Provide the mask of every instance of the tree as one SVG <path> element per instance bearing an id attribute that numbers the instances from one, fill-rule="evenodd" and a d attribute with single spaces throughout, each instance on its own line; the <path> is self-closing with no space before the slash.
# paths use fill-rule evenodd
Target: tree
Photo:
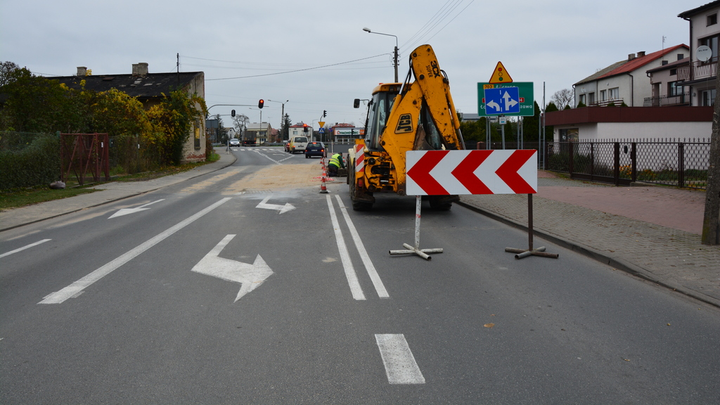
<path id="1" fill-rule="evenodd" d="M 237 114 L 233 119 L 233 127 L 238 135 L 239 133 L 239 138 L 242 139 L 244 134 L 247 127 L 247 122 L 249 121 L 249 117 L 243 114 Z"/>
<path id="2" fill-rule="evenodd" d="M 13 62 L 8 61 L 0 63 L 0 88 L 11 82 L 12 78 L 12 73 L 17 70 L 21 68 Z"/>
<path id="3" fill-rule="evenodd" d="M 571 106 L 572 108 L 574 97 L 574 92 L 570 89 L 564 89 L 556 92 L 551 96 L 551 101 L 560 109 L 565 109 L 566 106 Z"/>

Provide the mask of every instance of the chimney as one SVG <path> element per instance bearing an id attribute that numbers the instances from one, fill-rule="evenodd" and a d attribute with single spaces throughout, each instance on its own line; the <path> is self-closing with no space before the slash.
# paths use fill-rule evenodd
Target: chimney
<path id="1" fill-rule="evenodd" d="M 132 67 L 132 75 L 135 76 L 145 77 L 148 73 L 148 63 L 140 62 L 142 63 L 133 64 Z"/>
<path id="2" fill-rule="evenodd" d="M 647 54 L 646 53 L 645 51 L 639 51 L 637 54 L 637 56 L 638 58 L 643 57 Z"/>
<path id="3" fill-rule="evenodd" d="M 636 54 L 632 53 L 628 55 L 628 61 L 633 61 L 631 60 L 635 59 L 635 55 Z"/>
<path id="4" fill-rule="evenodd" d="M 87 67 L 83 66 L 79 66 L 78 68 L 77 66 L 77 76 L 79 77 L 86 76 L 87 74 Z"/>

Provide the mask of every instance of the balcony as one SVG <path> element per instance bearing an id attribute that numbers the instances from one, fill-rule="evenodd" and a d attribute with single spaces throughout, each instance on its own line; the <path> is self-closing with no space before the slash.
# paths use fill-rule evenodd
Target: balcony
<path id="1" fill-rule="evenodd" d="M 615 106 L 619 107 L 623 104 L 624 100 L 623 98 L 613 98 L 615 99 L 602 100 L 592 103 L 588 106 L 597 106 L 604 107 L 609 105 L 612 104 Z"/>
<path id="2" fill-rule="evenodd" d="M 689 90 L 681 94 L 673 96 L 665 96 L 645 97 L 643 105 L 645 107 L 653 107 L 676 106 L 682 106 L 690 104 L 690 95 Z"/>
<path id="3" fill-rule="evenodd" d="M 715 77 L 717 73 L 717 58 L 712 58 L 707 62 L 694 61 L 687 66 L 678 67 L 677 72 L 677 77 L 679 81 L 693 81 L 697 80 L 710 79 Z"/>

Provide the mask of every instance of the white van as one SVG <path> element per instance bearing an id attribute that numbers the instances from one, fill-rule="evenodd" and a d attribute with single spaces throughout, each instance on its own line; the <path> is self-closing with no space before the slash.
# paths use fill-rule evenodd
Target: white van
<path id="1" fill-rule="evenodd" d="M 308 142 L 308 138 L 305 136 L 292 136 L 289 141 L 288 147 L 288 151 L 293 154 L 297 152 L 304 152 Z"/>

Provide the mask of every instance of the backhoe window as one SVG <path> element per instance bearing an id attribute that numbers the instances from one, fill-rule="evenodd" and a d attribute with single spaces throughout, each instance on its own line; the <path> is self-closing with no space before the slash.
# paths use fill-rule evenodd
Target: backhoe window
<path id="1" fill-rule="evenodd" d="M 368 120 L 365 137 L 366 146 L 372 150 L 376 150 L 380 149 L 379 140 L 381 134 L 385 127 L 387 119 L 390 113 L 396 94 L 388 92 L 379 92 L 374 95 L 369 107 Z"/>

